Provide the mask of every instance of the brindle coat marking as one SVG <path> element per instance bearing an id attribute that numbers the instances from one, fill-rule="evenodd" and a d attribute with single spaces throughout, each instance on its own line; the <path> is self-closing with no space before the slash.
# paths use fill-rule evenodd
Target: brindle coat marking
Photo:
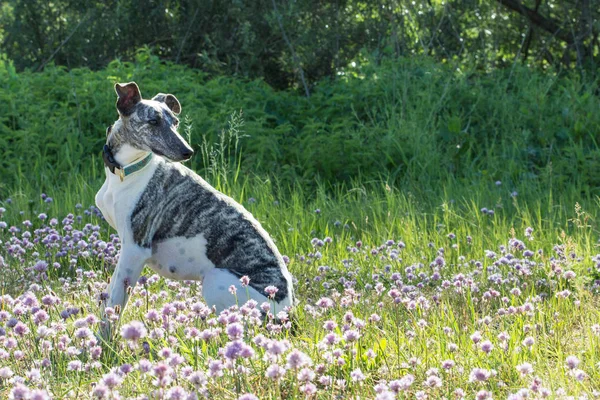
<path id="1" fill-rule="evenodd" d="M 281 301 L 287 294 L 287 282 L 282 272 L 281 263 L 277 250 L 271 240 L 267 240 L 256 228 L 256 221 L 247 220 L 243 207 L 218 192 L 193 172 L 159 166 L 150 182 L 140 197 L 131 215 L 131 220 L 134 242 L 142 247 L 156 249 L 156 244 L 171 238 L 180 237 L 191 238 L 201 234 L 207 239 L 207 256 L 216 268 L 226 269 L 239 278 L 246 275 L 250 278 L 250 285 L 263 294 L 265 287 L 272 285 L 279 289 L 275 296 L 275 301 Z M 178 253 L 185 254 L 185 249 L 181 248 Z"/>

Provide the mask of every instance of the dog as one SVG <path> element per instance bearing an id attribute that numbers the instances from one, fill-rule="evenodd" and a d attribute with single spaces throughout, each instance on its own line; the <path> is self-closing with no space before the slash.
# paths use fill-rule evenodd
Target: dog
<path id="1" fill-rule="evenodd" d="M 243 305 L 249 298 L 261 303 L 269 301 L 273 315 L 293 305 L 293 291 L 292 278 L 281 255 L 269 235 L 255 218 L 241 205 L 215 189 L 194 172 L 180 163 L 191 158 L 193 150 L 177 131 L 181 106 L 176 97 L 171 94 L 159 93 L 150 100 L 143 100 L 137 83 L 132 82 L 124 84 L 116 84 L 118 120 L 107 131 L 107 140 L 103 152 L 106 180 L 94 199 L 107 222 L 118 232 L 122 245 L 119 259 L 109 284 L 105 306 L 123 310 L 127 303 L 131 286 L 135 286 L 145 265 L 164 277 L 179 280 L 198 280 L 202 282 L 202 292 L 205 302 L 218 313 L 236 304 Z M 230 293 L 230 286 L 236 287 L 236 296 Z"/>

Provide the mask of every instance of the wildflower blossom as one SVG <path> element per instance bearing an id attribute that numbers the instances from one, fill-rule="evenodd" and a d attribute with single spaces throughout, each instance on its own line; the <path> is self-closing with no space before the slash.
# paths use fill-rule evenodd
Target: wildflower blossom
<path id="1" fill-rule="evenodd" d="M 410 374 L 406 375 L 400 379 L 391 381 L 389 384 L 389 388 L 394 392 L 397 393 L 401 391 L 405 391 L 409 389 L 415 381 L 415 377 Z"/>
<path id="2" fill-rule="evenodd" d="M 287 359 L 287 365 L 286 363 L 287 368 L 297 370 L 305 366 L 311 366 L 312 362 L 309 356 L 302 352 L 296 349 L 294 349 L 288 354 Z"/>
<path id="3" fill-rule="evenodd" d="M 345 341 L 350 343 L 355 341 L 359 339 L 360 338 L 360 334 L 358 331 L 350 329 L 345 332 L 344 331 L 343 337 Z"/>
<path id="4" fill-rule="evenodd" d="M 250 279 L 247 275 L 245 275 L 240 278 L 241 286 L 243 287 L 247 287 L 249 285 Z"/>
<path id="5" fill-rule="evenodd" d="M 425 382 L 425 386 L 432 388 L 437 388 L 442 386 L 442 381 L 439 377 L 434 375 L 430 375 L 426 380 Z"/>
<path id="6" fill-rule="evenodd" d="M 238 396 L 238 400 L 259 400 L 259 398 L 253 394 L 247 393 L 245 394 L 244 394 L 239 397 Z"/>
<path id="7" fill-rule="evenodd" d="M 571 355 L 566 358 L 566 364 L 569 369 L 573 370 L 577 368 L 579 366 L 580 362 L 580 360 L 575 356 Z"/>
<path id="8" fill-rule="evenodd" d="M 230 340 L 242 339 L 244 331 L 243 326 L 239 323 L 235 323 L 229 324 L 226 329 L 226 332 Z"/>
<path id="9" fill-rule="evenodd" d="M 266 371 L 265 376 L 274 380 L 279 380 L 285 375 L 286 369 L 276 364 L 272 364 L 274 365 L 269 366 Z"/>
<path id="10" fill-rule="evenodd" d="M 479 331 L 475 331 L 470 337 L 473 342 L 474 343 L 476 344 L 480 342 L 482 338 L 481 334 Z"/>
<path id="11" fill-rule="evenodd" d="M 177 386 L 169 388 L 165 394 L 165 399 L 168 400 L 185 400 L 188 398 L 188 394 L 186 390 L 179 386 Z"/>
<path id="12" fill-rule="evenodd" d="M 218 360 L 210 360 L 208 366 L 208 376 L 213 377 L 220 377 L 224 375 L 223 371 L 224 367 L 222 361 Z"/>
<path id="13" fill-rule="evenodd" d="M 529 336 L 525 338 L 522 343 L 523 343 L 523 345 L 529 348 L 535 343 L 535 339 L 533 337 Z"/>
<path id="14" fill-rule="evenodd" d="M 107 387 L 111 390 L 112 390 L 121 384 L 123 380 L 120 376 L 116 374 L 111 372 L 112 373 L 105 374 L 103 377 L 101 382 Z"/>
<path id="15" fill-rule="evenodd" d="M 277 287 L 273 286 L 268 286 L 266 287 L 265 287 L 264 291 L 268 296 L 270 298 L 274 298 L 276 293 L 280 290 Z"/>
<path id="16" fill-rule="evenodd" d="M 525 376 L 529 374 L 533 373 L 533 367 L 530 363 L 526 362 L 523 363 L 516 366 L 517 371 L 522 375 L 520 376 Z"/>
<path id="17" fill-rule="evenodd" d="M 0 379 L 8 379 L 13 376 L 14 373 L 13 372 L 9 366 L 0 368 Z"/>
<path id="18" fill-rule="evenodd" d="M 483 342 L 480 345 L 481 350 L 487 354 L 488 354 L 493 350 L 494 346 L 491 341 L 487 340 Z"/>
<path id="19" fill-rule="evenodd" d="M 365 376 L 359 368 L 356 368 L 358 369 L 353 370 L 350 374 L 352 381 L 357 382 L 363 381 L 366 377 Z"/>
<path id="20" fill-rule="evenodd" d="M 121 329 L 121 336 L 127 341 L 135 343 L 147 336 L 147 331 L 143 323 L 138 321 L 133 321 L 128 324 L 124 325 Z"/>
<path id="21" fill-rule="evenodd" d="M 491 371 L 485 369 L 479 368 L 474 368 L 470 373 L 469 377 L 469 381 L 472 382 L 482 382 L 486 381 L 490 378 L 491 374 Z"/>
<path id="22" fill-rule="evenodd" d="M 310 383 L 307 383 L 307 384 L 300 386 L 300 390 L 307 396 L 310 396 L 316 393 L 317 392 L 317 388 L 314 384 Z"/>
<path id="23" fill-rule="evenodd" d="M 67 370 L 72 371 L 81 371 L 83 366 L 82 362 L 79 360 L 73 360 L 75 361 L 71 361 L 68 363 Z"/>
<path id="24" fill-rule="evenodd" d="M 583 370 L 579 369 L 574 369 L 571 371 L 574 377 L 577 381 L 583 381 L 587 376 L 587 375 Z"/>
<path id="25" fill-rule="evenodd" d="M 23 400 L 30 399 L 31 395 L 31 392 L 29 388 L 24 385 L 20 383 L 18 383 L 11 389 L 10 394 L 10 399 L 17 400 Z"/>

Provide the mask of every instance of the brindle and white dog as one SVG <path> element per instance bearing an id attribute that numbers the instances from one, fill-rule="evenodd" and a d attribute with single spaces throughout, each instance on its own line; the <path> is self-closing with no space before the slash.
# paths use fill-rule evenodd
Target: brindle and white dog
<path id="1" fill-rule="evenodd" d="M 241 305 L 251 298 L 260 303 L 268 301 L 272 304 L 271 312 L 276 313 L 293 303 L 292 278 L 281 256 L 272 240 L 256 219 L 241 205 L 212 187 L 198 175 L 179 162 L 192 157 L 193 150 L 177 131 L 180 102 L 172 94 L 158 94 L 151 100 L 142 100 L 138 85 L 131 83 L 115 85 L 119 118 L 109 130 L 104 153 L 106 180 L 96 196 L 96 203 L 108 223 L 117 230 L 122 243 L 119 260 L 110 282 L 106 306 L 125 308 L 129 294 L 128 287 L 135 285 L 145 264 L 164 277 L 181 280 L 201 280 L 206 305 L 215 306 L 217 313 L 236 304 L 236 298 L 228 291 L 231 284 L 237 288 L 237 302 Z M 277 292 L 269 298 L 264 289 L 270 286 L 277 287 Z M 239 279 L 244 276 L 250 277 L 249 286 L 243 288 Z"/>

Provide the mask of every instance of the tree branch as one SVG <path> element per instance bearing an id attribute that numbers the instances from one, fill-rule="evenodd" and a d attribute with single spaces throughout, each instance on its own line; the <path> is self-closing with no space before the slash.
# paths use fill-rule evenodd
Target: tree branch
<path id="1" fill-rule="evenodd" d="M 520 0 L 496 0 L 506 7 L 526 17 L 533 24 L 545 30 L 561 40 L 569 44 L 570 45 L 574 43 L 574 37 L 563 30 L 559 23 L 552 19 L 544 17 L 537 12 L 521 4 Z"/>
<path id="2" fill-rule="evenodd" d="M 191 31 L 193 24 L 194 23 L 199 12 L 199 5 L 196 9 L 185 34 L 179 47 L 176 58 L 175 63 L 179 63 L 180 57 L 182 51 L 186 41 Z"/>
<path id="3" fill-rule="evenodd" d="M 523 63 L 527 60 L 531 43 L 532 42 L 533 34 L 533 27 L 530 21 L 529 26 L 527 33 L 527 38 L 524 46 L 523 57 Z M 537 13 L 542 1 L 543 0 L 536 0 L 536 3 L 534 11 Z"/>
<path id="4" fill-rule="evenodd" d="M 308 86 L 305 80 L 304 72 L 300 64 L 299 60 L 293 47 L 286 33 L 283 25 L 281 20 L 281 16 L 279 13 L 275 0 L 272 0 L 272 3 L 280 29 L 282 33 L 283 37 L 291 52 L 294 63 L 299 72 L 302 84 L 305 90 L 306 97 L 310 97 L 310 94 Z"/>
<path id="5" fill-rule="evenodd" d="M 73 30 L 60 44 L 51 55 L 50 57 L 40 64 L 36 71 L 37 72 L 41 71 L 56 55 L 60 50 L 71 38 L 83 23 L 87 21 L 89 19 L 89 15 L 88 15 L 80 21 L 76 27 Z"/>

